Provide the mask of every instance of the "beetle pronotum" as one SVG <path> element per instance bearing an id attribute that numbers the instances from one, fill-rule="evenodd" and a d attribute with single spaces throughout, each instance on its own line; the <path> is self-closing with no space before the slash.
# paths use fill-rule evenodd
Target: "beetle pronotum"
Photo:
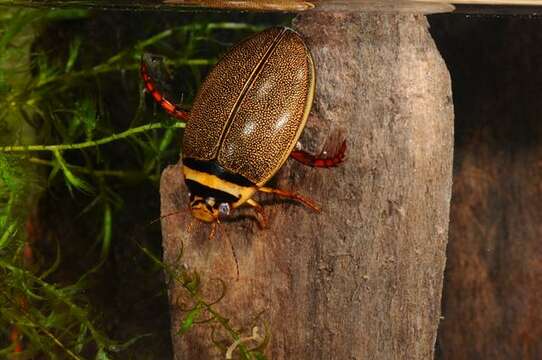
<path id="1" fill-rule="evenodd" d="M 145 53 L 142 58 L 141 73 L 146 89 L 161 106 L 174 117 L 187 122 L 183 139 L 182 170 L 189 193 L 191 214 L 196 218 L 205 222 L 218 222 L 220 217 L 229 215 L 232 210 L 246 203 L 258 211 L 261 227 L 267 227 L 267 218 L 262 206 L 252 198 L 257 191 L 271 193 L 298 201 L 317 212 L 320 208 L 309 199 L 295 193 L 264 186 L 281 167 L 289 156 L 307 165 L 317 167 L 331 167 L 343 162 L 346 147 L 345 142 L 330 157 L 319 157 L 294 149 L 309 116 L 315 90 L 315 69 L 311 54 L 300 35 L 290 28 L 271 28 L 245 40 L 228 51 L 210 72 L 197 93 L 190 113 L 183 110 L 161 92 L 153 76 L 153 71 L 157 71 L 160 58 Z"/>

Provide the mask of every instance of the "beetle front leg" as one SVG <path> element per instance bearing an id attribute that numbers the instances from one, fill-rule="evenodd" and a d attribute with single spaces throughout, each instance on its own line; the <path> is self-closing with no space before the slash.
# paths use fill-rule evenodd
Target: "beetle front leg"
<path id="1" fill-rule="evenodd" d="M 296 193 L 291 192 L 279 189 L 270 188 L 266 187 L 259 187 L 258 191 L 275 194 L 281 197 L 289 198 L 290 199 L 295 200 L 312 209 L 317 212 L 321 210 L 319 205 L 318 205 L 310 199 L 304 197 Z"/>

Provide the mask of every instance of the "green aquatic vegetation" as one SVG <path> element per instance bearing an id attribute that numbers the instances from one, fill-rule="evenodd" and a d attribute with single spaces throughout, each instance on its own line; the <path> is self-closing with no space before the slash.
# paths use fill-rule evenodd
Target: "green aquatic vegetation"
<path id="1" fill-rule="evenodd" d="M 138 80 L 139 62 L 142 52 L 155 52 L 168 56 L 166 64 L 183 74 L 177 79 L 184 105 L 188 107 L 206 71 L 234 41 L 264 27 L 242 22 L 215 22 L 199 19 L 164 30 L 160 29 L 150 36 L 111 52 L 91 51 L 84 33 L 74 32 L 63 47 L 50 52 L 46 37 L 40 37 L 46 27 L 64 21 L 86 21 L 94 15 L 84 10 L 2 10 L 0 14 L 0 290 L 0 357 L 8 358 L 20 350 L 19 358 L 45 358 L 98 359 L 122 358 L 128 348 L 142 338 L 139 334 L 120 341 L 111 340 L 103 328 L 107 321 L 87 296 L 93 277 L 106 264 L 117 233 L 116 228 L 126 200 L 121 190 L 129 184 L 140 183 L 156 188 L 163 166 L 177 161 L 179 153 L 178 139 L 184 124 L 171 120 L 146 97 Z M 52 258 L 46 258 L 33 243 L 39 200 L 45 194 L 53 194 L 59 201 L 59 207 L 66 206 L 59 200 L 66 199 L 83 204 L 70 221 L 91 224 L 95 241 L 88 251 L 85 244 L 78 246 L 92 255 L 82 271 L 67 281 L 57 274 L 63 270 L 63 261 L 67 255 L 66 244 L 56 238 Z M 198 276 L 180 268 L 166 270 L 171 280 L 182 284 L 191 303 L 179 331 L 178 337 L 199 325 L 209 324 L 221 328 L 225 339 L 208 341 L 220 347 L 225 354 L 235 352 L 241 359 L 264 359 L 263 350 L 269 337 L 256 331 L 250 336 L 231 325 L 227 317 L 216 310 L 216 300 L 210 301 L 202 295 L 202 283 Z M 118 78 L 127 79 L 129 98 L 112 98 L 107 89 Z M 124 102 L 130 106 L 122 122 L 113 110 Z M 224 291 L 228 284 L 218 281 Z M 67 239 L 74 243 L 80 239 Z M 257 344 L 250 349 L 247 344 Z"/>
<path id="2" fill-rule="evenodd" d="M 84 142 L 71 144 L 43 145 L 18 145 L 0 146 L 0 152 L 20 152 L 43 151 L 50 151 L 54 154 L 64 150 L 77 150 L 101 145 L 129 137 L 137 134 L 155 129 L 174 128 L 184 128 L 186 123 L 176 123 L 172 124 L 154 123 L 132 128 L 120 133 L 111 135 L 102 139 L 92 140 L 88 140 Z"/>
<path id="3" fill-rule="evenodd" d="M 224 281 L 215 278 L 212 284 L 205 284 L 197 272 L 189 270 L 181 264 L 183 254 L 181 250 L 174 265 L 165 264 L 147 249 L 141 246 L 141 250 L 156 264 L 166 272 L 168 280 L 182 286 L 186 300 L 176 299 L 175 306 L 184 309 L 184 318 L 178 329 L 178 335 L 182 336 L 196 326 L 211 326 L 216 333 L 220 332 L 226 335 L 221 339 L 209 338 L 209 343 L 214 345 L 224 354 L 226 359 L 232 359 L 235 351 L 241 360 L 266 360 L 264 352 L 271 336 L 264 321 L 264 334 L 260 334 L 259 327 L 252 326 L 252 336 L 243 336 L 241 330 L 235 328 L 227 317 L 219 312 L 216 305 L 225 297 L 227 285 Z M 205 292 L 205 287 L 212 287 L 212 292 L 218 293 L 217 299 L 209 300 Z M 258 318 L 261 316 L 256 316 L 254 322 L 263 322 Z M 249 342 L 253 347 L 248 347 Z M 215 283 L 219 283 L 218 289 Z"/>
<path id="4" fill-rule="evenodd" d="M 82 291 L 85 287 L 82 280 L 70 285 L 62 285 L 51 282 L 49 277 L 58 268 L 60 256 L 48 268 L 40 269 L 29 243 L 34 224 L 32 215 L 40 195 L 47 186 L 44 176 L 25 157 L 0 152 L 0 326 L 1 330 L 0 345 L 0 358 L 10 358 L 17 354 L 17 359 L 34 358 L 45 355 L 50 358 L 64 358 L 81 359 L 86 358 L 83 354 L 91 346 L 97 355 L 113 353 L 125 347 L 130 341 L 122 343 L 109 340 L 93 323 L 88 304 L 82 296 Z M 26 144 L 35 142 L 38 135 L 31 123 L 40 114 L 37 98 L 33 97 L 32 87 L 51 76 L 49 72 L 36 78 L 31 75 L 31 48 L 37 28 L 50 19 L 47 12 L 12 10 L 3 13 L 0 23 L 0 107 L 1 142 L 6 143 L 16 142 Z M 66 165 L 57 156 L 60 168 L 66 171 Z"/>

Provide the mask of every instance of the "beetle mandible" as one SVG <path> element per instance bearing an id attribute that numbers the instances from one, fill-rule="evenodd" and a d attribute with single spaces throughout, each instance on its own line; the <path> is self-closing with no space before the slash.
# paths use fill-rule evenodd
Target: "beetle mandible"
<path id="1" fill-rule="evenodd" d="M 244 204 L 252 206 L 260 216 L 259 222 L 262 227 L 267 227 L 267 218 L 262 206 L 252 198 L 257 191 L 273 194 L 298 201 L 318 212 L 320 207 L 309 199 L 292 192 L 264 186 L 277 172 L 289 156 L 306 165 L 316 167 L 334 167 L 344 160 L 346 145 L 344 141 L 332 155 L 316 156 L 300 150 L 294 150 L 309 116 L 315 91 L 315 67 L 310 51 L 299 34 L 290 28 L 273 27 L 246 39 L 228 51 L 209 73 L 197 93 L 190 113 L 184 110 L 162 91 L 154 76 L 161 69 L 160 57 L 148 54 L 142 56 L 141 73 L 146 90 L 170 114 L 180 120 L 187 122 L 183 137 L 182 168 L 185 182 L 189 190 L 189 207 L 194 217 L 205 222 L 215 223 L 234 209 Z"/>

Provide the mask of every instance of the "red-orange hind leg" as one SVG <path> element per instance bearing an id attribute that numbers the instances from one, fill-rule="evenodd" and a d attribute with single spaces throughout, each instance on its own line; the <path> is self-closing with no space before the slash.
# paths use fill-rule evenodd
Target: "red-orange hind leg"
<path id="1" fill-rule="evenodd" d="M 346 140 L 343 140 L 341 145 L 334 153 L 330 154 L 322 153 L 319 155 L 314 155 L 301 150 L 295 150 L 289 155 L 294 159 L 300 162 L 305 165 L 313 167 L 322 168 L 326 168 L 335 167 L 342 163 L 345 159 L 346 147 Z"/>

